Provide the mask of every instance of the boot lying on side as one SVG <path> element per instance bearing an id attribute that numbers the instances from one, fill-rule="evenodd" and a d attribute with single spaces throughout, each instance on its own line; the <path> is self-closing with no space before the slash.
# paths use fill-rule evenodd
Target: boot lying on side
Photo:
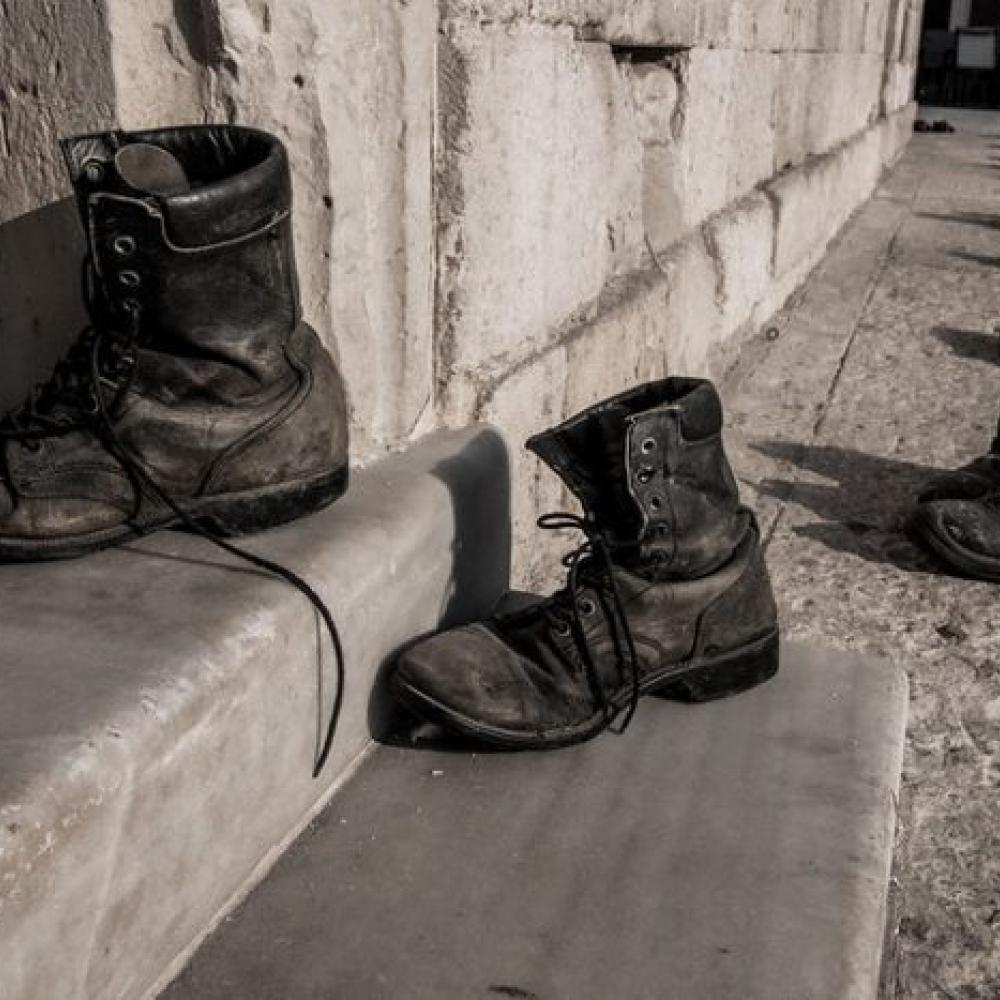
<path id="1" fill-rule="evenodd" d="M 290 223 L 291 191 L 287 154 L 278 139 L 261 131 L 230 126 L 198 126 L 137 133 L 114 132 L 65 140 L 63 147 L 89 246 L 85 286 L 91 321 L 52 376 L 0 424 L 0 562 L 76 556 L 157 528 L 194 523 L 223 536 L 258 529 L 309 513 L 340 496 L 347 483 L 347 421 L 342 378 L 312 329 L 301 320 Z"/>
<path id="2" fill-rule="evenodd" d="M 421 640 L 401 654 L 391 682 L 397 699 L 417 716 L 484 743 L 507 748 L 555 748 L 591 738 L 619 719 L 626 726 L 640 696 L 649 693 L 682 700 L 705 701 L 741 691 L 771 678 L 779 667 L 777 614 L 755 519 L 739 502 L 737 487 L 722 447 L 722 406 L 713 385 L 703 380 L 672 378 L 637 388 L 592 407 L 558 427 L 532 438 L 526 445 L 560 475 L 582 504 L 584 516 L 553 514 L 539 520 L 542 528 L 578 528 L 587 539 L 566 561 L 569 571 L 566 588 L 523 609 Z"/>
<path id="3" fill-rule="evenodd" d="M 964 575 L 991 582 L 1000 582 L 1000 435 L 989 453 L 958 469 L 933 480 L 920 495 L 917 505 L 909 521 L 909 528 L 919 541 L 950 568 Z"/>

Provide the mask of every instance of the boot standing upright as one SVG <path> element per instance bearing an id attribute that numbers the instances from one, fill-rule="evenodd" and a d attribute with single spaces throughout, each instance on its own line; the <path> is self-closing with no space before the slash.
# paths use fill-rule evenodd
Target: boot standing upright
<path id="1" fill-rule="evenodd" d="M 579 528 L 587 538 L 567 559 L 569 574 L 565 588 L 520 610 L 432 636 L 403 652 L 392 679 L 397 698 L 414 713 L 472 739 L 505 748 L 555 748 L 591 738 L 619 720 L 626 726 L 640 696 L 648 693 L 681 700 L 705 701 L 744 690 L 771 678 L 778 668 L 779 648 L 777 614 L 755 518 L 739 501 L 737 486 L 722 446 L 722 405 L 712 383 L 697 379 L 670 378 L 634 389 L 591 407 L 561 425 L 529 440 L 527 445 L 563 479 L 582 505 L 584 515 L 554 514 L 540 519 L 541 528 Z"/>
<path id="2" fill-rule="evenodd" d="M 291 230 L 291 182 L 286 152 L 278 139 L 260 130 L 231 126 L 195 126 L 134 133 L 113 132 L 69 138 L 62 144 L 88 244 L 86 291 L 91 322 L 47 381 L 0 423 L 0 562 L 77 556 L 163 526 L 201 526 L 211 534 L 227 536 L 270 526 L 316 510 L 341 495 L 347 484 L 347 423 L 344 387 L 339 372 L 312 329 L 301 318 Z"/>

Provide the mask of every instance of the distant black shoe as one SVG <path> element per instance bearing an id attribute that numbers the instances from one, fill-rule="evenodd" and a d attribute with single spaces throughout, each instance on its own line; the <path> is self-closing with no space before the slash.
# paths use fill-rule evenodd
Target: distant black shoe
<path id="1" fill-rule="evenodd" d="M 949 122 L 945 120 L 938 120 L 933 123 L 930 130 L 936 133 L 954 133 L 956 130 L 954 126 Z"/>
<path id="2" fill-rule="evenodd" d="M 1000 582 L 1000 454 L 994 444 L 994 451 L 932 481 L 921 494 L 908 526 L 917 539 L 953 570 L 970 577 L 991 582 Z"/>
<path id="3" fill-rule="evenodd" d="M 917 119 L 914 123 L 914 131 L 921 133 L 933 131 L 931 124 L 921 119 Z"/>

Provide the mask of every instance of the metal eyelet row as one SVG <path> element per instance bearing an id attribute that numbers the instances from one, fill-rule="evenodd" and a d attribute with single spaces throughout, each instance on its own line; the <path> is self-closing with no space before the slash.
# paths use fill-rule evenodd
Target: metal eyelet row
<path id="1" fill-rule="evenodd" d="M 112 251 L 118 258 L 128 258 L 135 253 L 137 246 L 135 238 L 128 234 L 119 234 L 112 239 L 111 246 Z M 132 268 L 128 268 L 117 272 L 116 278 L 119 285 L 123 288 L 132 290 L 138 288 L 142 283 L 142 278 L 139 272 Z"/>
<path id="2" fill-rule="evenodd" d="M 647 465 L 643 465 L 637 470 L 635 478 L 640 485 L 646 485 L 652 480 L 655 474 L 654 467 Z M 656 450 L 657 444 L 656 440 L 650 436 L 641 441 L 640 450 L 645 455 L 650 455 Z M 648 498 L 648 506 L 654 511 L 660 510 L 663 505 L 663 499 L 656 494 Z"/>
<path id="3" fill-rule="evenodd" d="M 579 601 L 577 606 L 581 616 L 586 618 L 594 615 L 597 610 L 597 603 L 589 597 L 583 597 Z M 572 633 L 572 628 L 568 622 L 561 621 L 553 626 L 553 630 L 556 635 L 563 638 L 567 637 Z"/>

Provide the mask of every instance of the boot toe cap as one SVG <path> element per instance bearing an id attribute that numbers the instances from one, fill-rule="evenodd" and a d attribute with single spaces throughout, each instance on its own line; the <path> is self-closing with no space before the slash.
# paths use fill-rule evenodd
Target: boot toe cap
<path id="1" fill-rule="evenodd" d="M 537 732 L 542 723 L 539 699 L 528 678 L 529 665 L 485 625 L 473 624 L 435 635 L 412 646 L 399 657 L 393 682 L 398 695 L 421 714 L 420 704 L 436 709 L 435 713 L 467 730 L 479 727 L 514 732 Z"/>

